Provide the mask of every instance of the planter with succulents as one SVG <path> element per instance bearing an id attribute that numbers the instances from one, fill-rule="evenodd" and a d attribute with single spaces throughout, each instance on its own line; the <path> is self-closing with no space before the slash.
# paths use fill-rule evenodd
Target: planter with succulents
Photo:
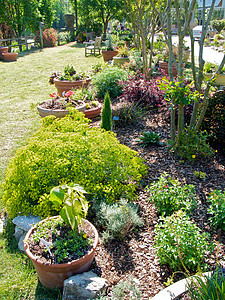
<path id="1" fill-rule="evenodd" d="M 73 66 L 66 66 L 64 69 L 64 73 L 62 73 L 54 72 L 50 77 L 50 81 L 49 79 L 50 84 L 54 84 L 60 97 L 63 93 L 73 89 L 82 88 L 86 88 L 89 84 L 91 82 L 91 78 L 88 76 L 83 75 L 85 74 L 78 74 L 75 70 Z"/>
<path id="2" fill-rule="evenodd" d="M 71 90 L 63 94 L 66 97 L 61 97 L 57 94 L 56 93 L 50 94 L 51 98 L 51 99 L 45 101 L 39 104 L 38 103 L 37 109 L 41 117 L 45 117 L 50 115 L 54 115 L 55 117 L 60 118 L 65 117 L 68 113 L 69 115 L 69 111 L 66 107 L 71 106 L 75 108 L 80 111 L 84 112 L 86 108 L 86 104 L 83 102 L 85 101 L 73 99 L 74 92 L 71 91 Z"/>

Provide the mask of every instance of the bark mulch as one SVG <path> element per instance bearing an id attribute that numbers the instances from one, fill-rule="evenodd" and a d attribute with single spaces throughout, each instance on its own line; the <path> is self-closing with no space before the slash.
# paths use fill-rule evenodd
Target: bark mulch
<path id="1" fill-rule="evenodd" d="M 121 241 L 113 241 L 104 245 L 101 240 L 96 252 L 95 263 L 92 269 L 99 275 L 108 280 L 109 285 L 108 292 L 110 292 L 111 288 L 121 280 L 127 279 L 130 275 L 138 280 L 140 289 L 142 293 L 142 299 L 149 299 L 165 287 L 164 284 L 168 277 L 172 275 L 172 271 L 166 266 L 160 266 L 159 261 L 154 248 L 154 227 L 158 220 L 157 212 L 153 204 L 148 201 L 148 194 L 145 190 L 145 186 L 158 179 L 161 174 L 166 172 L 172 177 L 179 180 L 183 184 L 194 184 L 199 201 L 199 206 L 194 216 L 194 220 L 201 229 L 211 234 L 211 238 L 215 245 L 218 243 L 218 255 L 214 252 L 207 260 L 210 269 L 216 265 L 217 260 L 225 268 L 225 233 L 219 230 L 215 231 L 210 227 L 207 214 L 207 207 L 206 197 L 212 190 L 216 189 L 225 190 L 225 158 L 218 150 L 213 157 L 192 162 L 182 160 L 171 153 L 166 146 L 151 146 L 145 149 L 139 145 L 138 140 L 142 132 L 149 130 L 159 133 L 161 138 L 161 142 L 167 143 L 169 136 L 169 124 L 163 120 L 163 116 L 149 112 L 141 124 L 138 124 L 134 127 L 115 128 L 114 130 L 120 142 L 125 145 L 138 152 L 148 166 L 148 175 L 144 180 L 144 184 L 140 186 L 137 192 L 139 197 L 136 202 L 140 207 L 140 214 L 144 221 L 144 226 L 137 232 L 133 232 L 126 237 Z M 202 180 L 193 175 L 194 171 L 206 172 L 206 178 Z M 99 126 L 100 120 L 91 124 L 94 126 Z M 181 279 L 182 275 L 176 275 L 175 280 Z"/>

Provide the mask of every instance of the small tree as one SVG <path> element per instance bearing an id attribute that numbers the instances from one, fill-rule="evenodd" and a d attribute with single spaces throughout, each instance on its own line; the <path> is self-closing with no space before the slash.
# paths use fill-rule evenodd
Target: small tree
<path id="1" fill-rule="evenodd" d="M 110 131 L 112 128 L 112 116 L 111 103 L 109 94 L 108 91 L 105 95 L 104 99 L 104 103 L 102 113 L 102 119 L 101 128 L 103 128 L 108 131 Z"/>

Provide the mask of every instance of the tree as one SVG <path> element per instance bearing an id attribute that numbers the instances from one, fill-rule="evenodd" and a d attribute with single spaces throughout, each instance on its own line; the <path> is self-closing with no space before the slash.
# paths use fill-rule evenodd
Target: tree
<path id="1" fill-rule="evenodd" d="M 93 19 L 93 17 L 97 21 L 101 21 L 101 22 L 103 26 L 103 33 L 106 34 L 106 31 L 108 26 L 108 22 L 114 18 L 117 18 L 122 8 L 122 5 L 120 1 L 114 0 L 80 0 L 79 5 L 79 9 L 80 15 L 88 17 Z"/>
<path id="2" fill-rule="evenodd" d="M 176 0 L 172 2 L 168 0 L 166 4 L 160 8 L 157 8 L 152 0 L 150 1 L 160 20 L 161 24 L 164 24 L 163 28 L 164 34 L 169 51 L 169 75 L 171 84 L 169 85 L 171 105 L 171 138 L 173 146 L 176 144 L 179 149 L 181 136 L 185 128 L 184 123 L 184 106 L 192 102 L 194 104 L 190 122 L 188 129 L 192 132 L 194 131 L 197 134 L 203 120 L 209 101 L 209 93 L 212 81 L 216 75 L 220 73 L 225 62 L 225 55 L 215 75 L 212 79 L 207 82 L 204 88 L 204 94 L 202 97 L 202 106 L 199 105 L 200 102 L 202 89 L 204 85 L 204 79 L 203 70 L 205 62 L 203 59 L 203 47 L 207 29 L 211 18 L 215 3 L 215 0 L 213 0 L 210 9 L 206 18 L 203 18 L 203 28 L 201 37 L 199 43 L 200 47 L 199 52 L 199 64 L 198 71 L 195 65 L 193 32 L 190 28 L 190 24 L 195 12 L 196 0 L 191 1 L 187 0 L 182 1 Z M 187 102 L 187 98 L 185 95 L 185 88 L 183 83 L 184 75 L 184 63 L 183 58 L 184 38 L 187 33 L 189 33 L 191 38 L 191 57 L 192 71 L 195 89 L 199 95 L 195 94 L 194 101 L 190 98 Z M 173 51 L 171 27 L 171 18 L 172 20 L 171 11 L 174 10 L 176 15 L 178 32 L 178 57 L 176 61 Z M 178 71 L 179 84 L 175 84 L 175 80 L 172 74 L 172 64 L 174 63 Z M 178 118 L 177 129 L 175 123 L 175 114 L 177 105 L 178 107 Z M 207 15 L 205 13 L 205 0 L 203 0 L 203 15 Z M 174 97 L 176 91 L 178 97 Z M 185 14 L 182 13 L 184 10 Z"/>

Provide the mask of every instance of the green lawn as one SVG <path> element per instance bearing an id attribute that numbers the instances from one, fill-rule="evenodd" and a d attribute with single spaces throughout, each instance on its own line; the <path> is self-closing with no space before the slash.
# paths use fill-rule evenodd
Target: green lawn
<path id="1" fill-rule="evenodd" d="M 91 70 L 92 65 L 103 60 L 101 56 L 96 57 L 92 56 L 85 58 L 83 45 L 78 45 L 74 43 L 52 48 L 46 48 L 42 50 L 23 52 L 19 54 L 17 62 L 4 62 L 0 61 L 0 149 L 0 184 L 4 179 L 4 173 L 10 158 L 14 155 L 16 149 L 25 143 L 27 139 L 41 124 L 41 119 L 37 112 L 36 105 L 41 102 L 49 98 L 49 94 L 56 91 L 54 85 L 49 85 L 49 77 L 54 70 L 63 71 L 64 66 L 68 65 L 73 65 L 78 72 L 87 72 Z M 58 299 L 58 292 L 49 293 L 38 283 L 36 274 L 28 258 L 16 248 L 15 241 L 10 237 L 12 233 L 11 229 L 7 231 L 7 235 L 0 235 L 0 274 L 1 278 L 0 291 L 0 299 Z M 1 204 L 1 211 L 4 209 Z"/>

